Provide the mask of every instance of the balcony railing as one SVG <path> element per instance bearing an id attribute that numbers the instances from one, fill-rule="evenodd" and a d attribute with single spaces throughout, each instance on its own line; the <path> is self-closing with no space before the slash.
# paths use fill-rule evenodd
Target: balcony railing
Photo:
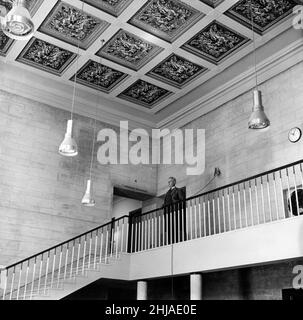
<path id="1" fill-rule="evenodd" d="M 297 162 L 248 178 L 187 199 L 183 202 L 148 212 L 131 220 L 130 227 L 130 252 L 136 252 L 146 250 L 183 241 L 206 237 L 235 230 L 284 219 L 300 215 L 303 210 L 303 175 L 302 171 L 303 161 Z"/>
<path id="2" fill-rule="evenodd" d="M 121 253 L 133 253 L 156 248 L 176 243 L 214 235 L 279 220 L 287 219 L 300 215 L 303 210 L 303 160 L 281 167 L 187 199 L 185 201 L 151 211 L 134 218 L 125 216 L 89 231 L 76 237 L 5 268 L 1 269 L 1 295 L 3 300 L 10 300 L 31 299 L 36 295 L 46 295 L 51 288 L 59 289 L 64 282 L 85 274 L 88 269 L 97 270 L 112 259 L 118 258 Z"/>

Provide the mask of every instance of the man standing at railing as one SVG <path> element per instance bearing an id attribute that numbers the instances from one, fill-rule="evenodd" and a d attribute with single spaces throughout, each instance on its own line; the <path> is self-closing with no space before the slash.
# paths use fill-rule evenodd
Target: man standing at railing
<path id="1" fill-rule="evenodd" d="M 180 241 L 181 238 L 182 226 L 185 225 L 182 221 L 184 221 L 181 212 L 182 207 L 185 197 L 181 189 L 176 187 L 176 178 L 172 177 L 169 177 L 168 182 L 169 189 L 166 193 L 163 206 L 164 210 L 165 222 L 165 231 L 168 240 L 168 244 Z M 178 210 L 180 217 L 179 215 L 180 227 L 178 224 Z M 164 242 L 167 243 L 167 241 Z M 175 233 L 176 230 L 176 235 Z"/>

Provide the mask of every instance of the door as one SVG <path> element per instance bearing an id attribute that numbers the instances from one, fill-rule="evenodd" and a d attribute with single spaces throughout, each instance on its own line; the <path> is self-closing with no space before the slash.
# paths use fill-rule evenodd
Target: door
<path id="1" fill-rule="evenodd" d="M 129 223 L 128 242 L 128 253 L 136 251 L 136 250 L 139 249 L 134 246 L 138 245 L 139 237 L 139 233 L 135 234 L 134 225 L 141 220 L 142 212 L 142 208 L 129 212 Z M 134 233 L 133 235 L 131 234 Z"/>

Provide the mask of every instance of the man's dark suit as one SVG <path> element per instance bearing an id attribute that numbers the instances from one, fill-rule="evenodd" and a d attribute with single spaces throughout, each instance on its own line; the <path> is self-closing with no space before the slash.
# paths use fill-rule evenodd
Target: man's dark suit
<path id="1" fill-rule="evenodd" d="M 168 190 L 168 191 L 165 196 L 164 202 L 164 206 L 166 206 L 174 204 L 179 202 L 183 200 L 184 200 L 184 195 L 181 189 L 175 187 L 173 188 Z"/>
<path id="2" fill-rule="evenodd" d="M 165 225 L 165 231 L 167 235 L 168 240 L 168 244 L 179 242 L 181 238 L 181 233 L 183 233 L 185 224 L 185 210 L 183 210 L 183 215 L 181 209 L 184 208 L 184 203 L 185 197 L 181 189 L 175 187 L 171 188 L 173 189 L 169 189 L 165 196 L 163 207 L 164 207 Z M 178 215 L 179 213 L 180 227 L 178 221 Z M 174 233 L 176 229 L 176 234 Z"/>

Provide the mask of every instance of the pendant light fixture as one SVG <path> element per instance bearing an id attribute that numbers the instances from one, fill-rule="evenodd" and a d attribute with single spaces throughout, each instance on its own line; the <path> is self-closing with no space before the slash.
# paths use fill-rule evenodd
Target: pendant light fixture
<path id="1" fill-rule="evenodd" d="M 29 1 L 25 0 L 5 0 L 4 2 L 10 3 L 12 5 L 12 9 L 8 12 L 5 6 L 0 6 L 0 10 L 1 28 L 3 33 L 10 38 L 16 40 L 29 40 L 34 33 L 35 29 L 29 10 Z"/>
<path id="2" fill-rule="evenodd" d="M 93 199 L 92 190 L 92 171 L 94 154 L 95 146 L 95 142 L 96 124 L 96 120 L 95 118 L 94 126 L 93 137 L 93 141 L 91 157 L 90 169 L 89 178 L 87 181 L 87 184 L 86 191 L 82 199 L 82 203 L 84 206 L 91 207 L 95 206 L 95 200 Z"/>
<path id="3" fill-rule="evenodd" d="M 69 157 L 73 157 L 78 155 L 78 149 L 77 144 L 74 138 L 73 137 L 72 131 L 73 127 L 73 117 L 75 102 L 76 88 L 78 72 L 79 67 L 80 39 L 78 35 L 77 56 L 76 69 L 74 79 L 73 93 L 72 102 L 71 114 L 71 118 L 67 123 L 67 128 L 66 132 L 65 137 L 59 148 L 59 153 L 64 156 Z M 82 4 L 82 12 L 84 12 L 84 1 Z"/>
<path id="4" fill-rule="evenodd" d="M 94 155 L 95 148 L 95 144 L 96 126 L 96 117 L 94 123 L 93 140 L 91 157 L 90 168 L 89 179 L 87 180 L 87 184 L 86 191 L 83 198 L 82 199 L 82 204 L 87 207 L 91 207 L 95 206 L 95 201 L 93 197 L 92 186 L 92 171 Z M 103 47 L 105 41 L 103 40 L 101 40 L 101 47 Z M 100 66 L 101 64 L 101 57 L 100 59 Z"/>
<path id="5" fill-rule="evenodd" d="M 253 101 L 254 101 L 252 113 L 250 117 L 248 125 L 249 129 L 264 129 L 270 126 L 270 122 L 266 115 L 264 111 L 264 107 L 262 104 L 262 94 L 258 87 L 257 69 L 256 52 L 255 36 L 254 31 L 253 13 L 252 4 L 252 0 L 250 0 L 250 6 L 251 20 L 252 32 L 254 48 L 254 55 L 255 77 L 255 88 L 253 92 Z"/>

